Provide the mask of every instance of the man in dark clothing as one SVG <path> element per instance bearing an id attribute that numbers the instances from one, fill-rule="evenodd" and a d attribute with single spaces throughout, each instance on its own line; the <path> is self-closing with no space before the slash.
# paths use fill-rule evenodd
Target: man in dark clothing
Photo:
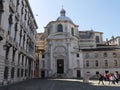
<path id="1" fill-rule="evenodd" d="M 96 74 L 98 78 L 99 82 L 98 83 L 99 85 L 101 81 L 104 86 L 104 84 L 103 79 L 104 81 L 104 76 L 98 73 L 99 74 Z"/>
<path id="2" fill-rule="evenodd" d="M 117 71 L 114 73 L 114 74 L 115 81 L 118 85 L 120 77 Z"/>

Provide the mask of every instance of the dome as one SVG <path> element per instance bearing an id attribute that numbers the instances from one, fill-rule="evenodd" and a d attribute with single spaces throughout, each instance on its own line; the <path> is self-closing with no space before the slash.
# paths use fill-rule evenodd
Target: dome
<path id="1" fill-rule="evenodd" d="M 71 19 L 65 15 L 66 11 L 62 8 L 62 10 L 60 12 L 61 17 L 60 15 L 57 19 L 57 21 L 68 21 L 73 23 Z"/>

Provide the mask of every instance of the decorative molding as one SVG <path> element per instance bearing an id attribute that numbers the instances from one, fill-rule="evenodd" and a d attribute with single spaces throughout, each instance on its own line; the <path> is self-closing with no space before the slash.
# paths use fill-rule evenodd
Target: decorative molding
<path id="1" fill-rule="evenodd" d="M 13 14 L 16 10 L 15 11 L 15 6 L 13 0 L 10 0 L 9 5 L 11 9 L 13 12 Z"/>

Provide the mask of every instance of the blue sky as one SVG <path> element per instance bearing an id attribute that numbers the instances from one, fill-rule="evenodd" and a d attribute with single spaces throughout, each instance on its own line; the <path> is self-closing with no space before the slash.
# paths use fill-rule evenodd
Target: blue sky
<path id="1" fill-rule="evenodd" d="M 103 35 L 104 41 L 106 38 L 110 39 L 112 35 L 113 36 L 120 36 L 120 0 L 29 0 L 30 4 L 37 22 L 39 28 L 38 28 L 37 32 L 44 32 L 44 27 L 51 21 L 55 21 L 60 15 L 60 10 L 62 9 L 62 5 L 63 5 L 65 10 L 66 10 L 66 16 L 67 16 L 72 19 L 73 22 L 77 25 L 79 25 L 79 30 L 89 30 L 93 29 L 95 31 L 101 32 L 105 33 Z"/>

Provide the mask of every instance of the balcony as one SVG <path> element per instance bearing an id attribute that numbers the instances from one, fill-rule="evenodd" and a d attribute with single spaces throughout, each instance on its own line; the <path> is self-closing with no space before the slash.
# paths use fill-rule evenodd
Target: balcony
<path id="1" fill-rule="evenodd" d="M 26 50 L 22 47 L 20 47 L 21 52 L 26 55 Z"/>
<path id="2" fill-rule="evenodd" d="M 9 42 L 12 46 L 13 45 L 13 41 L 14 41 L 12 37 L 10 36 L 8 36 L 7 38 L 8 44 Z"/>
<path id="3" fill-rule="evenodd" d="M 18 12 L 16 12 L 16 15 L 15 15 L 18 21 L 20 20 L 20 16 Z"/>
<path id="4" fill-rule="evenodd" d="M 18 48 L 18 42 L 15 41 L 14 44 L 15 47 Z"/>

